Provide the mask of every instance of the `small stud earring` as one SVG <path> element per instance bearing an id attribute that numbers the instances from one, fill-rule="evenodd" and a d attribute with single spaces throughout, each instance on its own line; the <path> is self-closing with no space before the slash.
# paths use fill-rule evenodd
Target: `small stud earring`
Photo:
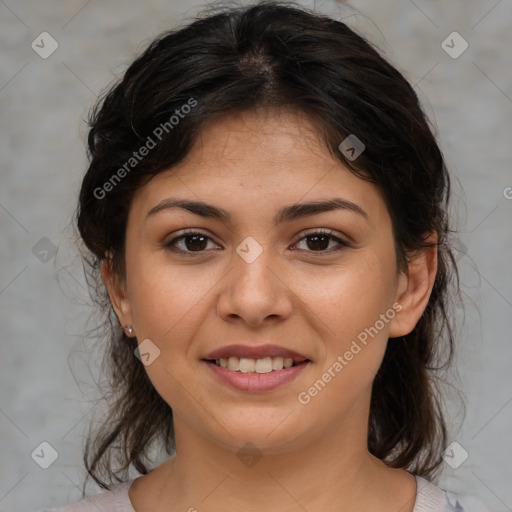
<path id="1" fill-rule="evenodd" d="M 134 332 L 132 327 L 130 326 L 125 326 L 124 328 L 126 332 L 128 335 L 132 335 L 133 333 Z"/>

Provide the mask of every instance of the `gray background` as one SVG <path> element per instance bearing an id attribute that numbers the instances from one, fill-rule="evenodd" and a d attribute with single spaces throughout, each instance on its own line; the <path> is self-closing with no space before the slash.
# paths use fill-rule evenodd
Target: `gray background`
<path id="1" fill-rule="evenodd" d="M 81 462 L 83 435 L 89 421 L 100 352 L 82 341 L 91 308 L 69 225 L 85 163 L 85 117 L 100 91 L 120 75 L 135 55 L 160 32 L 190 18 L 203 6 L 202 2 L 93 0 L 53 1 L 1 0 L 0 5 L 0 31 L 1 187 L 0 191 L 1 255 L 0 292 L 1 335 L 0 440 L 0 511 L 28 511 L 78 500 L 84 472 Z M 511 150 L 512 136 L 512 0 L 403 1 L 357 0 L 347 5 L 317 1 L 316 10 L 336 16 L 375 42 L 416 87 L 428 115 L 438 129 L 440 142 L 453 177 L 453 217 L 459 232 L 456 241 L 467 314 L 458 309 L 459 329 L 457 365 L 460 376 L 448 375 L 449 380 L 463 390 L 468 412 L 463 422 L 455 391 L 449 391 L 453 429 L 450 439 L 459 443 L 470 456 L 456 470 L 445 463 L 440 485 L 453 491 L 479 495 L 494 512 L 512 510 L 511 430 L 512 408 L 511 362 L 512 294 L 510 263 L 512 240 L 511 228 L 512 196 Z M 47 469 L 42 469 L 30 456 L 43 440 L 55 448 L 59 458 Z M 470 44 L 467 50 L 456 59 L 447 54 L 440 44 L 455 30 Z M 60 46 L 44 60 L 30 46 L 42 31 L 48 31 Z M 99 488 L 91 484 L 88 493 L 95 494 Z M 454 458 L 464 453 L 456 446 Z"/>

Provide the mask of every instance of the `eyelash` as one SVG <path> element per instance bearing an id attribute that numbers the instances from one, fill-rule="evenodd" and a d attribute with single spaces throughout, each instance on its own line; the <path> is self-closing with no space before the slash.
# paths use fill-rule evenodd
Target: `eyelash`
<path id="1" fill-rule="evenodd" d="M 332 230 L 327 230 L 319 229 L 317 230 L 303 234 L 294 245 L 295 245 L 309 237 L 316 235 L 321 235 L 328 236 L 330 239 L 335 241 L 339 244 L 337 248 L 333 249 L 318 251 L 306 251 L 320 256 L 323 255 L 339 251 L 347 247 L 351 247 L 351 245 L 347 242 L 334 235 Z M 173 249 L 173 245 L 186 238 L 195 235 L 203 236 L 209 240 L 212 241 L 208 235 L 199 231 L 191 230 L 186 230 L 180 235 L 174 238 L 165 244 L 165 248 L 174 252 L 181 252 L 181 255 L 188 257 L 192 257 L 198 254 L 204 254 L 207 250 L 199 251 L 186 251 L 179 249 Z"/>

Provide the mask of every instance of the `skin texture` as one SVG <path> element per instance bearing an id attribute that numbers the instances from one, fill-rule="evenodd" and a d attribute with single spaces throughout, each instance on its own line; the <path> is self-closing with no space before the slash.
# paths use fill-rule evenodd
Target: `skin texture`
<path id="1" fill-rule="evenodd" d="M 415 478 L 405 470 L 389 468 L 367 451 L 367 427 L 372 383 L 389 339 L 410 333 L 428 303 L 437 267 L 436 248 L 423 250 L 410 263 L 408 277 L 397 270 L 390 215 L 378 188 L 356 176 L 331 157 L 316 136 L 314 125 L 301 114 L 284 111 L 255 110 L 218 119 L 206 126 L 187 158 L 176 167 L 158 175 L 135 193 L 126 229 L 126 276 L 115 276 L 105 262 L 102 274 L 121 325 L 132 325 L 139 343 L 149 338 L 162 352 L 145 370 L 157 390 L 174 411 L 177 453 L 131 486 L 130 499 L 137 512 L 186 510 L 307 511 L 345 510 L 412 511 L 416 494 Z M 312 361 L 295 379 L 270 392 L 244 393 L 221 383 L 201 359 L 212 350 L 234 343 L 258 344 L 271 343 L 296 350 Z M 369 328 L 397 302 L 401 308 L 316 396 L 303 406 L 296 398 L 324 374 L 365 328 Z M 365 211 L 369 219 L 347 210 L 334 210 L 273 226 L 272 218 L 281 206 L 335 197 L 353 201 Z M 215 204 L 231 213 L 231 223 L 205 218 L 175 207 L 145 218 L 149 210 L 170 196 Z M 241 258 L 235 249 L 250 235 L 264 250 L 251 264 Z M 209 237 L 196 253 L 190 239 L 178 241 L 173 250 L 165 245 L 191 227 Z M 333 235 L 352 244 L 346 247 L 329 238 L 320 251 L 304 237 L 318 230 L 333 230 Z M 236 456 L 248 442 L 257 447 L 259 459 L 249 467 Z"/>

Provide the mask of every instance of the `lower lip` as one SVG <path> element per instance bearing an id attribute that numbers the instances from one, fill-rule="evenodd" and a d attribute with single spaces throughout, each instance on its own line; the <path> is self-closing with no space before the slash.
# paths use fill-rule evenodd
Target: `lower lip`
<path id="1" fill-rule="evenodd" d="M 272 390 L 283 384 L 292 380 L 298 376 L 310 363 L 309 361 L 298 364 L 292 367 L 261 374 L 257 373 L 245 373 L 231 370 L 218 366 L 214 363 L 209 361 L 205 361 L 207 366 L 211 369 L 220 380 L 241 391 L 253 392 L 266 391 Z"/>

